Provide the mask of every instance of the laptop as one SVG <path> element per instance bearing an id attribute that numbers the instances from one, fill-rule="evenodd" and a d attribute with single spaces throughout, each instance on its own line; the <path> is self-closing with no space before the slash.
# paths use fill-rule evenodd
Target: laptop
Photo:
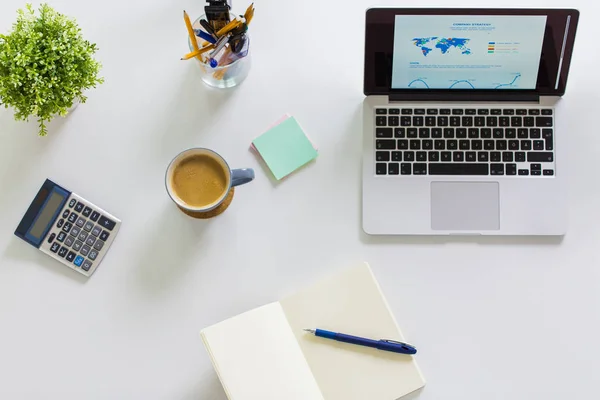
<path id="1" fill-rule="evenodd" d="M 366 27 L 363 118 L 363 228 L 366 233 L 376 235 L 565 235 L 567 227 L 567 217 L 564 126 L 560 122 L 555 106 L 565 91 L 579 14 L 575 9 L 444 9 L 374 8 L 366 11 Z"/>

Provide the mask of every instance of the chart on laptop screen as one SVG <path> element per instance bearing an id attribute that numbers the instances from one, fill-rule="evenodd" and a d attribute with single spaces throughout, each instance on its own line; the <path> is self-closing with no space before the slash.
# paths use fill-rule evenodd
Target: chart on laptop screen
<path id="1" fill-rule="evenodd" d="M 535 89 L 536 85 L 546 22 L 546 16 L 470 16 L 448 15 L 397 15 L 395 21 L 392 84 L 393 89 Z"/>

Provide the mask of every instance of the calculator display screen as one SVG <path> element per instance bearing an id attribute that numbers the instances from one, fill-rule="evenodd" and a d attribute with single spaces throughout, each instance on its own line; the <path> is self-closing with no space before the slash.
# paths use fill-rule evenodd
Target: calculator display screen
<path id="1" fill-rule="evenodd" d="M 36 221 L 32 227 L 30 231 L 30 235 L 38 239 L 43 235 L 46 230 L 47 225 L 52 222 L 52 218 L 55 214 L 58 209 L 60 208 L 65 197 L 53 190 L 44 208 L 39 215 Z"/>

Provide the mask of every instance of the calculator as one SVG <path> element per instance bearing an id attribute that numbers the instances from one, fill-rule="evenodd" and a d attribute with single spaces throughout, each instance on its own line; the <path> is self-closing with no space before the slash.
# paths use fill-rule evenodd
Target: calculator
<path id="1" fill-rule="evenodd" d="M 112 215 L 87 200 L 47 179 L 42 186 L 24 216 L 16 230 L 15 235 L 72 269 L 86 276 L 91 276 L 103 259 L 114 240 L 119 230 L 121 221 Z"/>

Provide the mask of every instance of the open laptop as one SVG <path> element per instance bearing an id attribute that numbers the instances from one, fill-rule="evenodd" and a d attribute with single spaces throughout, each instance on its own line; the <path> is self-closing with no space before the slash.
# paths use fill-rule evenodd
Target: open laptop
<path id="1" fill-rule="evenodd" d="M 399 9 L 377 8 L 367 10 L 364 82 L 363 204 L 363 230 L 369 234 L 444 235 L 564 235 L 567 227 L 566 178 L 563 168 L 565 145 L 554 105 L 565 91 L 579 14 L 575 9 Z"/>

